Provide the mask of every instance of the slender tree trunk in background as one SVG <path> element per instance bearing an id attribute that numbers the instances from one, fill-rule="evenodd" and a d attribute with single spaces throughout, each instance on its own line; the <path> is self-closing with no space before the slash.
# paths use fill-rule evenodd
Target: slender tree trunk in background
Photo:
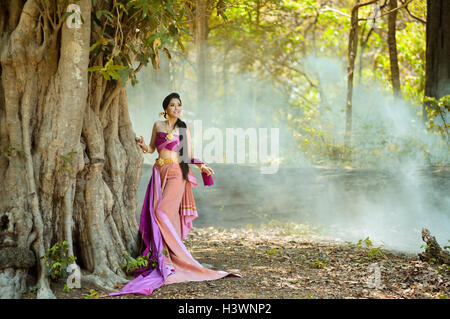
<path id="1" fill-rule="evenodd" d="M 47 277 L 47 269 L 42 259 L 45 253 L 55 242 L 66 240 L 69 244 L 69 254 L 77 256 L 77 262 L 82 269 L 82 283 L 90 282 L 110 290 L 118 283 L 126 282 L 121 267 L 122 249 L 136 255 L 138 245 L 137 190 L 143 158 L 142 153 L 136 143 L 129 116 L 125 90 L 118 81 L 106 81 L 97 71 L 88 78 L 89 48 L 95 39 L 91 39 L 91 0 L 78 1 L 84 21 L 80 28 L 71 28 L 61 22 L 53 29 L 46 15 L 41 17 L 37 0 L 1 2 L 0 20 L 0 147 L 0 298 L 19 298 L 26 288 L 26 277 L 30 267 L 36 267 L 38 291 L 38 298 L 53 298 Z M 49 2 L 49 6 L 55 6 L 57 2 Z"/>
<path id="2" fill-rule="evenodd" d="M 365 35 L 363 30 L 361 34 L 360 41 L 360 51 L 358 67 L 358 84 L 361 84 L 362 82 L 362 77 L 363 61 L 364 53 L 367 43 L 364 38 Z M 370 30 L 369 33 L 370 35 L 370 32 L 373 30 Z"/>
<path id="3" fill-rule="evenodd" d="M 357 53 L 358 35 L 358 16 L 359 0 L 356 0 L 356 4 L 353 8 L 351 14 L 351 24 L 349 36 L 348 47 L 347 79 L 347 85 L 346 108 L 346 120 L 345 127 L 344 144 L 346 149 L 344 157 L 346 161 L 351 162 L 351 143 L 352 121 L 352 106 L 353 84 L 355 61 Z"/>
<path id="4" fill-rule="evenodd" d="M 450 95 L 450 6 L 450 1 L 446 0 L 427 0 L 426 38 L 426 64 L 425 87 L 425 95 L 439 99 L 446 95 Z M 423 121 L 427 121 L 427 113 L 424 104 Z"/>
<path id="5" fill-rule="evenodd" d="M 261 0 L 256 0 L 256 22 L 255 22 L 257 27 L 259 27 L 260 23 L 260 18 L 261 4 Z"/>
<path id="6" fill-rule="evenodd" d="M 195 15 L 195 37 L 196 55 L 197 77 L 197 105 L 202 113 L 208 110 L 205 109 L 208 90 L 208 53 L 207 40 L 209 31 L 208 20 L 209 15 L 208 10 L 208 0 L 196 0 Z"/>
<path id="7" fill-rule="evenodd" d="M 351 163 L 351 145 L 352 123 L 352 109 L 353 87 L 353 83 L 355 66 L 355 62 L 357 54 L 359 25 L 358 24 L 358 11 L 360 7 L 369 5 L 378 1 L 379 0 L 374 0 L 362 3 L 360 3 L 360 0 L 356 0 L 355 4 L 352 9 L 351 14 L 351 20 L 348 44 L 347 76 L 347 83 L 346 106 L 346 117 L 344 139 L 345 152 L 344 153 L 344 160 L 349 163 Z"/>
<path id="8" fill-rule="evenodd" d="M 368 22 L 370 26 L 370 28 L 366 36 L 363 29 L 361 34 L 360 45 L 359 65 L 358 72 L 358 83 L 361 84 L 362 82 L 362 73 L 363 65 L 364 51 L 366 50 L 370 37 L 374 32 L 376 33 L 377 24 L 377 20 L 380 14 L 380 8 L 378 4 L 374 3 L 372 5 L 372 11 L 371 18 L 373 19 L 367 20 L 365 26 Z M 375 59 L 376 61 L 376 55 L 375 57 L 374 61 Z"/>
<path id="9" fill-rule="evenodd" d="M 388 15 L 388 31 L 387 33 L 388 37 L 387 41 L 389 50 L 390 64 L 391 78 L 391 82 L 393 89 L 394 96 L 401 97 L 400 72 L 399 73 L 398 58 L 396 42 L 396 24 L 397 10 L 396 10 Z M 397 8 L 397 0 L 389 0 L 389 4 L 388 9 L 389 11 L 393 10 Z"/>

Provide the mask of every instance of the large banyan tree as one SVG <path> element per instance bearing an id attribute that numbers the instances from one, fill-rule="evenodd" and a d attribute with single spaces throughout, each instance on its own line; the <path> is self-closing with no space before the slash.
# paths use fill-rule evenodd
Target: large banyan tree
<path id="1" fill-rule="evenodd" d="M 43 258 L 47 250 L 56 242 L 67 241 L 69 255 L 76 256 L 78 265 L 84 270 L 82 280 L 113 290 L 115 284 L 125 282 L 125 275 L 120 267 L 123 249 L 135 255 L 139 253 L 138 217 L 136 213 L 137 191 L 143 156 L 135 141 L 135 136 L 129 116 L 125 86 L 128 80 L 136 83 L 136 73 L 150 61 L 156 70 L 159 66 L 158 53 L 170 55 L 167 44 L 181 44 L 180 37 L 186 30 L 179 25 L 188 10 L 181 1 L 117 0 L 100 1 L 90 0 L 0 0 L 0 267 L 0 298 L 20 298 L 26 287 L 26 275 L 34 269 L 39 288 L 37 298 L 54 298 L 47 276 L 48 270 Z"/>

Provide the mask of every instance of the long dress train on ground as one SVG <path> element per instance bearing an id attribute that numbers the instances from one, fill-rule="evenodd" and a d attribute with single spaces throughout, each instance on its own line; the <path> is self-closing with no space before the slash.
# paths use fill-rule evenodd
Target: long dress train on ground
<path id="1" fill-rule="evenodd" d="M 190 281 L 216 280 L 227 276 L 242 277 L 241 275 L 206 268 L 196 261 L 186 248 L 183 241 L 192 228 L 192 222 L 198 215 L 191 187 L 198 186 L 197 180 L 190 167 L 187 182 L 183 177 L 179 163 L 175 162 L 160 165 L 157 159 L 152 170 L 152 175 L 147 188 L 140 219 L 140 232 L 146 248 L 142 254 L 144 256 L 151 252 L 150 260 L 157 260 L 156 266 L 152 267 L 151 262 L 147 267 L 136 270 L 133 274 L 136 278 L 128 283 L 118 292 L 110 293 L 110 296 L 132 293 L 136 294 L 149 295 L 156 289 L 167 284 Z M 168 143 L 159 131 L 156 144 L 159 152 L 161 148 L 177 144 L 177 141 Z M 207 181 L 202 173 L 206 187 Z M 207 177 L 212 181 L 211 176 Z"/>

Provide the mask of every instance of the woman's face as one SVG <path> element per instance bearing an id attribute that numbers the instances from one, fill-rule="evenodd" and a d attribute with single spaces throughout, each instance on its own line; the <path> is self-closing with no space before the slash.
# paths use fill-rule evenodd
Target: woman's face
<path id="1" fill-rule="evenodd" d="M 181 102 L 180 100 L 176 98 L 172 98 L 168 105 L 168 106 L 166 109 L 167 114 L 171 117 L 178 118 L 181 116 L 182 107 Z"/>

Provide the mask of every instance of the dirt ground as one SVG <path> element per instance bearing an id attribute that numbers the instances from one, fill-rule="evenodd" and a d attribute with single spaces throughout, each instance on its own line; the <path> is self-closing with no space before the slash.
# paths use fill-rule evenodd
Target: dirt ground
<path id="1" fill-rule="evenodd" d="M 64 284 L 53 284 L 53 291 L 58 298 L 69 299 L 85 298 L 90 295 L 90 289 L 96 289 L 90 298 L 108 299 L 141 298 L 209 298 L 252 298 L 278 298 L 301 299 L 330 298 L 334 299 L 351 298 L 380 298 L 385 299 L 408 298 L 448 298 L 450 291 L 450 271 L 447 265 L 439 266 L 420 261 L 418 257 L 370 246 L 346 242 L 337 242 L 321 237 L 309 227 L 301 224 L 284 224 L 273 222 L 259 227 L 225 230 L 212 227 L 204 228 L 194 228 L 185 240 L 186 246 L 195 258 L 205 266 L 218 270 L 240 273 L 244 278 L 229 277 L 207 282 L 192 282 L 172 284 L 159 288 L 150 296 L 132 295 L 108 296 L 107 292 L 97 287 L 84 287 L 66 292 L 62 291 Z M 36 291 L 25 294 L 23 298 L 35 298 Z"/>

